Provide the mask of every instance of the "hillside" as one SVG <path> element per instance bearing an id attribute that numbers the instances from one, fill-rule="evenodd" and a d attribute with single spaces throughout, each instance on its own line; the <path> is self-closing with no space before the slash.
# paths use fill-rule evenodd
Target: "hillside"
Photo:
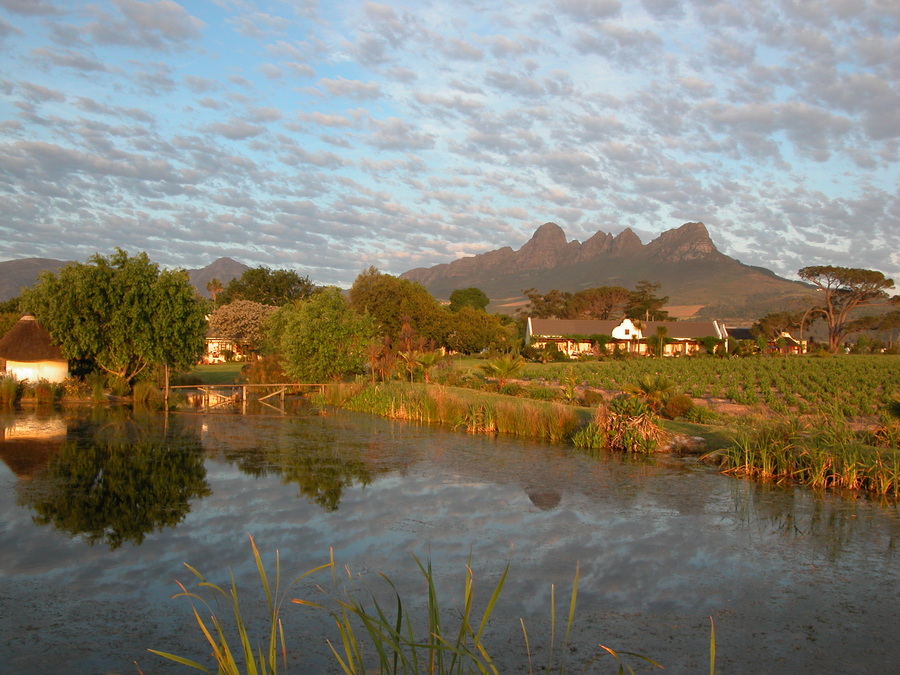
<path id="1" fill-rule="evenodd" d="M 631 289 L 641 280 L 661 283 L 660 295 L 669 296 L 674 315 L 691 315 L 708 306 L 716 307 L 719 318 L 733 321 L 755 319 L 762 313 L 804 304 L 813 291 L 805 284 L 784 279 L 763 268 L 748 266 L 718 251 L 702 223 L 689 223 L 663 233 L 645 246 L 630 228 L 615 236 L 600 231 L 583 243 L 568 240 L 563 230 L 555 223 L 546 223 L 538 228 L 530 240 L 517 251 L 507 247 L 433 267 L 410 270 L 401 276 L 421 283 L 437 298 L 447 300 L 454 289 L 472 286 L 480 288 L 492 299 L 491 307 L 496 311 L 512 312 L 526 300 L 521 290 L 533 288 L 543 293 L 553 289 L 572 292 L 592 287 L 616 285 Z"/>
<path id="2" fill-rule="evenodd" d="M 73 262 L 39 258 L 30 258 L 0 262 L 0 301 L 5 301 L 20 295 L 22 289 L 32 286 L 36 281 L 40 273 L 46 271 L 55 272 L 62 267 Z M 203 268 L 187 270 L 191 283 L 201 296 L 210 297 L 205 285 L 213 278 L 218 278 L 224 287 L 232 278 L 240 276 L 249 267 L 230 258 L 224 257 Z"/>

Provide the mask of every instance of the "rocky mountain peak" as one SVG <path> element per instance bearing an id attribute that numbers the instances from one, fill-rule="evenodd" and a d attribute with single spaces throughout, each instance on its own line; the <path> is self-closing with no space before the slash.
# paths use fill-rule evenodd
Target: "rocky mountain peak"
<path id="1" fill-rule="evenodd" d="M 576 241 L 568 242 L 566 235 L 560 226 L 555 223 L 547 222 L 539 227 L 534 233 L 531 239 L 518 251 L 517 262 L 524 269 L 547 269 L 558 265 L 565 257 L 570 248 L 580 248 L 581 244 Z"/>
<path id="2" fill-rule="evenodd" d="M 681 262 L 704 259 L 719 253 L 711 239 L 705 225 L 699 221 L 685 224 L 678 228 L 663 233 L 656 239 L 647 245 L 647 252 L 651 259 L 667 262 Z"/>

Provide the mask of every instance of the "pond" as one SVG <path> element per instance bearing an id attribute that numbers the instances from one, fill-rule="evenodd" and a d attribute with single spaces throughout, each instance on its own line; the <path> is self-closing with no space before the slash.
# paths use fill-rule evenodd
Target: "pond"
<path id="1" fill-rule="evenodd" d="M 576 565 L 580 571 L 573 646 L 565 655 L 574 672 L 616 672 L 612 656 L 600 656 L 599 644 L 652 657 L 673 673 L 707 672 L 710 617 L 715 621 L 719 672 L 883 672 L 900 662 L 900 614 L 895 609 L 900 571 L 896 549 L 900 525 L 897 507 L 796 488 L 765 486 L 726 477 L 690 458 L 592 458 L 566 446 L 463 434 L 347 413 L 301 409 L 290 414 L 135 414 L 116 409 L 58 411 L 5 413 L 0 451 L 0 631 L 4 673 L 179 673 L 187 670 L 146 651 L 151 647 L 206 662 L 208 652 L 174 580 L 198 589 L 186 562 L 217 583 L 226 584 L 232 569 L 250 616 L 263 601 L 247 535 L 252 534 L 273 574 L 276 549 L 287 580 L 334 558 L 342 582 L 321 571 L 298 584 L 289 595 L 324 602 L 349 583 L 360 600 L 386 592 L 381 572 L 393 581 L 408 607 L 422 608 L 424 583 L 413 556 L 431 561 L 448 626 L 460 608 L 467 563 L 472 568 L 479 607 L 485 603 L 508 562 L 509 575 L 488 630 L 488 644 L 501 672 L 529 672 L 520 619 L 526 624 L 535 672 L 547 662 L 552 584 L 559 622 L 566 614 Z M 338 672 L 325 640 L 339 637 L 325 611 L 289 604 L 284 616 L 292 673 Z"/>

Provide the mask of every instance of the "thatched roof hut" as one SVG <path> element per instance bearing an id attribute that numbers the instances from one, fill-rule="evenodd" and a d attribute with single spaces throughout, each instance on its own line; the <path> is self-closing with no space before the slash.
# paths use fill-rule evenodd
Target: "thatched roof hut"
<path id="1" fill-rule="evenodd" d="M 54 344 L 50 335 L 31 314 L 25 314 L 0 340 L 0 359 L 6 359 L 6 372 L 14 376 L 19 380 L 29 380 L 35 382 L 42 379 L 52 382 L 62 382 L 68 375 L 68 362 L 59 347 Z"/>

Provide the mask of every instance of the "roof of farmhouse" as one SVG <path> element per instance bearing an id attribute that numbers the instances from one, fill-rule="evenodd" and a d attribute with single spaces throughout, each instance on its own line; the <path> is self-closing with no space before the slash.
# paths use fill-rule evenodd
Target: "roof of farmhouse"
<path id="1" fill-rule="evenodd" d="M 50 335 L 31 314 L 25 314 L 0 340 L 0 358 L 16 362 L 66 361 L 66 359 L 59 347 L 54 344 Z"/>

